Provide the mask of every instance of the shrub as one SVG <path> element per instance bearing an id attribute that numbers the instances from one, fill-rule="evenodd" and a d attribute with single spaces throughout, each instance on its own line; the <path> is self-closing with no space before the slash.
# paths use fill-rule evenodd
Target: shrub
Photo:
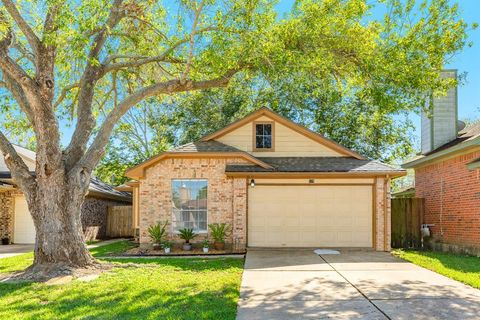
<path id="1" fill-rule="evenodd" d="M 188 242 L 197 236 L 197 234 L 192 230 L 194 229 L 188 228 L 184 228 L 179 230 L 179 235 L 181 239 L 185 240 L 186 243 L 190 243 Z"/>
<path id="2" fill-rule="evenodd" d="M 226 236 L 228 236 L 231 230 L 229 225 L 225 223 L 214 223 L 208 225 L 211 231 L 211 234 L 215 242 L 225 242 L 225 240 Z"/>
<path id="3" fill-rule="evenodd" d="M 153 242 L 157 244 L 161 244 L 165 235 L 166 235 L 168 222 L 169 221 L 165 221 L 165 223 L 160 222 L 149 227 L 148 230 L 149 235 Z"/>

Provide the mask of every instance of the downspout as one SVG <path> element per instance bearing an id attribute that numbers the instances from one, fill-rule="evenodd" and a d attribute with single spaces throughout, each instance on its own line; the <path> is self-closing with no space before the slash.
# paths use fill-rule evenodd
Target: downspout
<path id="1" fill-rule="evenodd" d="M 388 229 L 387 209 L 388 207 L 387 203 L 388 199 L 387 190 L 387 184 L 389 180 L 389 175 L 386 175 L 384 182 L 384 251 L 387 251 L 387 247 L 388 247 L 387 243 L 388 239 L 387 235 Z"/>

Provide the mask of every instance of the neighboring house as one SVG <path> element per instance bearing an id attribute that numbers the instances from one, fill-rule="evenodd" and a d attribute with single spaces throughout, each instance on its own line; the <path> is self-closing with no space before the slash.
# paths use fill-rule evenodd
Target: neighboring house
<path id="1" fill-rule="evenodd" d="M 261 108 L 242 119 L 196 142 L 186 144 L 159 155 L 127 171 L 126 175 L 137 181 L 128 183 L 133 189 L 135 222 L 139 229 L 140 243 L 145 246 L 151 242 L 147 231 L 149 226 L 160 221 L 170 221 L 170 232 L 176 242 L 181 240 L 176 236 L 178 229 L 186 227 L 193 228 L 201 235 L 196 239 L 197 243 L 207 236 L 209 223 L 227 223 L 232 226 L 233 231 L 226 241 L 235 248 L 254 247 L 364 247 L 382 251 L 390 250 L 390 212 L 389 189 L 391 178 L 405 175 L 405 171 L 374 161 L 369 160 L 356 153 L 265 108 Z"/>
<path id="2" fill-rule="evenodd" d="M 457 88 L 451 88 L 445 97 L 433 99 L 433 113 L 431 118 L 422 113 L 421 138 L 421 154 L 402 167 L 415 169 L 415 189 L 416 197 L 425 198 L 425 211 L 424 222 L 431 225 L 432 237 L 434 244 L 441 249 L 447 250 L 480 251 L 480 122 L 463 128 L 464 124 L 457 121 Z M 443 76 L 456 77 L 456 71 L 446 71 Z"/>
<path id="3" fill-rule="evenodd" d="M 26 244 L 35 242 L 35 231 L 32 218 L 28 210 L 27 204 L 24 196 L 20 190 L 12 180 L 10 172 L 5 164 L 3 157 L 0 157 L 0 239 L 9 238 L 12 243 L 24 243 Z M 96 179 L 92 179 L 90 185 L 88 193 L 82 207 L 82 223 L 85 234 L 87 240 L 104 238 L 106 230 L 107 207 L 117 205 L 127 205 L 131 204 L 131 194 L 115 190 L 110 186 Z M 29 150 L 18 146 L 14 146 L 17 152 L 22 158 L 32 172 L 35 170 L 35 153 Z"/>

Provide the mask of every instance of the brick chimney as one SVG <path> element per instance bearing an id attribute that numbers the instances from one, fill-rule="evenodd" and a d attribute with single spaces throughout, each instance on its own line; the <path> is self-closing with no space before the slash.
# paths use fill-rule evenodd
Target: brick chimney
<path id="1" fill-rule="evenodd" d="M 421 118 L 421 153 L 425 154 L 457 138 L 458 127 L 457 126 L 457 119 L 458 115 L 457 108 L 457 87 L 452 87 L 447 92 L 447 96 L 435 97 L 431 100 L 433 104 L 430 110 L 430 115 L 422 111 Z M 441 74 L 441 78 L 457 78 L 457 70 L 444 70 Z"/>

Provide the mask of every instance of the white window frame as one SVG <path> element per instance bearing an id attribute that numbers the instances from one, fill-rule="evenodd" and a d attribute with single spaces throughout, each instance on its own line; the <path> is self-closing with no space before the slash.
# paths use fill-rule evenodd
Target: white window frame
<path id="1" fill-rule="evenodd" d="M 207 204 L 206 209 L 193 209 L 187 211 L 205 211 L 206 215 L 206 219 L 205 221 L 207 226 L 205 230 L 195 230 L 193 231 L 197 234 L 207 234 L 208 232 L 208 220 L 209 212 L 208 208 L 209 204 L 208 197 L 209 183 L 208 179 L 200 179 L 180 178 L 173 178 L 175 179 L 171 179 L 171 186 L 170 195 L 172 199 L 172 204 L 173 202 L 173 183 L 176 181 L 183 181 L 187 182 L 202 181 L 206 182 L 207 186 L 207 196 L 206 200 Z M 176 227 L 176 223 L 177 223 L 173 205 L 171 206 L 172 224 L 172 233 L 175 234 L 179 234 L 179 232 Z"/>

